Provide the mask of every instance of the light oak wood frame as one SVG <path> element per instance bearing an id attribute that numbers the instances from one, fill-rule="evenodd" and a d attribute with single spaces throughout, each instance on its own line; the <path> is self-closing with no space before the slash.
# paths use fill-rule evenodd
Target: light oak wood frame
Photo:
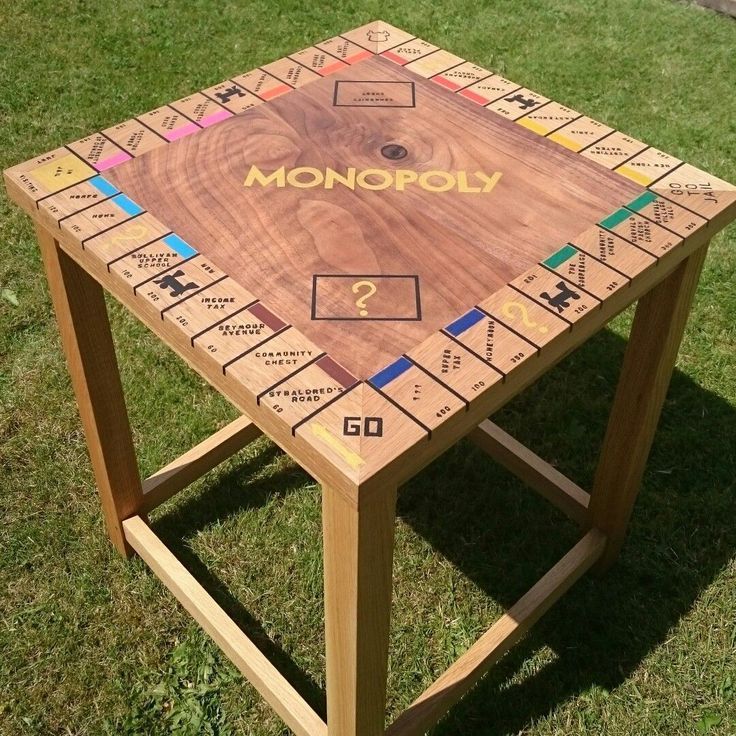
<path id="1" fill-rule="evenodd" d="M 36 225 L 36 232 L 63 347 L 86 438 L 108 535 L 118 551 L 127 556 L 133 553 L 126 541 L 122 526 L 122 520 L 142 511 L 143 493 L 108 319 L 103 290 L 97 281 L 65 253 L 50 232 L 40 225 Z"/>
<path id="2" fill-rule="evenodd" d="M 140 477 L 102 287 L 92 276 L 62 249 L 53 234 L 37 223 L 36 232 L 63 347 L 84 430 L 108 535 L 118 551 L 127 557 L 133 554 L 122 527 L 123 520 L 137 514 L 144 515 L 262 434 L 247 417 L 240 417 L 143 481 Z"/>
<path id="3" fill-rule="evenodd" d="M 121 554 L 135 550 L 298 736 L 400 736 L 423 733 L 438 720 L 590 566 L 607 567 L 618 554 L 636 497 L 707 247 L 705 242 L 647 290 L 639 303 L 591 496 L 486 419 L 470 435 L 474 442 L 588 529 L 580 541 L 472 647 L 440 677 L 386 730 L 385 711 L 394 523 L 397 486 L 431 460 L 430 454 L 414 459 L 411 468 L 393 469 L 393 483 L 382 472 L 359 486 L 346 477 L 323 485 L 328 726 L 235 624 L 150 529 L 144 514 L 260 434 L 247 417 L 243 416 L 141 483 L 135 456 L 101 285 L 65 252 L 51 234 L 39 224 L 37 232 L 62 339 L 88 443 L 109 536 Z M 533 372 L 509 388 L 508 399 L 537 377 Z"/>

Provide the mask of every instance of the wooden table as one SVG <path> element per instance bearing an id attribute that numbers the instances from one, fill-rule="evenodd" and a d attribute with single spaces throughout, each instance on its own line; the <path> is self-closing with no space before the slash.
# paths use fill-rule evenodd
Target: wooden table
<path id="1" fill-rule="evenodd" d="M 296 734 L 342 736 L 423 733 L 587 570 L 609 565 L 620 551 L 710 237 L 736 217 L 736 188 L 693 166 L 388 24 L 378 20 L 71 143 L 4 172 L 8 193 L 34 220 L 111 541 L 126 556 L 135 549 Z M 582 538 L 555 566 L 385 731 L 385 697 L 396 495 L 398 487 L 465 435 L 580 524 Z M 148 525 L 145 514 L 263 432 L 322 483 L 327 664 L 327 725 L 162 543 Z M 588 494 L 486 418 L 637 299 L 636 315 L 592 491 Z M 101 286 L 111 293 L 243 413 L 239 419 L 144 481 L 139 476 Z"/>

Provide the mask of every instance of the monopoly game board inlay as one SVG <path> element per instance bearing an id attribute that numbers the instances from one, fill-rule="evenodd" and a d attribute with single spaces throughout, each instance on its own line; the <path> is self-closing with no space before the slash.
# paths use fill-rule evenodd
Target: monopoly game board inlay
<path id="1" fill-rule="evenodd" d="M 272 419 L 306 435 L 329 459 L 362 475 L 373 471 L 394 454 L 378 446 L 395 444 L 388 434 L 351 435 L 342 425 L 346 416 L 365 415 L 362 399 L 390 412 L 411 442 L 429 438 L 434 427 L 485 396 L 513 370 L 554 340 L 563 340 L 580 320 L 593 319 L 603 303 L 687 247 L 687 240 L 733 217 L 736 192 L 731 185 L 547 98 L 381 22 L 334 38 L 58 149 L 5 172 L 10 194 L 78 245 L 107 285 L 130 289 L 134 311 L 159 313 L 202 360 L 238 381 Z"/>
<path id="2" fill-rule="evenodd" d="M 297 733 L 326 735 L 328 726 L 269 668 L 246 639 L 221 634 L 229 625 L 150 531 L 142 515 L 231 450 L 264 431 L 335 495 L 324 491 L 329 679 L 340 693 L 328 701 L 331 734 L 378 735 L 387 620 L 379 616 L 376 654 L 353 628 L 345 654 L 339 620 L 361 621 L 374 587 L 351 586 L 364 554 L 376 570 L 381 612 L 390 600 L 390 492 L 401 483 L 466 434 L 591 530 L 573 551 L 519 602 L 518 616 L 500 623 L 508 645 L 592 563 L 615 556 L 633 502 L 708 240 L 736 217 L 736 187 L 588 116 L 382 21 L 375 21 L 142 114 L 4 171 L 8 194 L 35 219 L 76 386 L 111 537 L 123 552 L 133 545 L 220 643 Z M 89 276 L 107 289 L 245 414 L 241 422 L 139 486 L 118 384 L 102 370 L 115 365 L 105 322 L 85 324 L 87 309 L 102 310 Z M 628 305 L 642 298 L 593 494 L 587 494 L 501 432 L 485 418 Z M 392 735 L 421 732 L 503 648 L 483 638 L 388 730 Z M 377 689 L 360 694 L 361 657 L 365 673 L 383 670 Z M 105 410 L 119 429 L 104 432 Z M 127 477 L 115 485 L 114 465 Z M 334 585 L 350 587 L 349 602 Z"/>

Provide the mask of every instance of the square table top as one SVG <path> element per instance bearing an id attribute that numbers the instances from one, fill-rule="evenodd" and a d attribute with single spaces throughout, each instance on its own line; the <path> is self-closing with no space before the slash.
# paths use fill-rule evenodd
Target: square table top
<path id="1" fill-rule="evenodd" d="M 280 444 L 318 475 L 336 473 L 358 484 L 400 463 L 405 455 L 432 457 L 431 443 L 446 445 L 634 300 L 736 216 L 736 188 L 665 153 L 384 22 L 375 21 L 6 170 L 9 196 L 50 229 L 75 259 Z"/>

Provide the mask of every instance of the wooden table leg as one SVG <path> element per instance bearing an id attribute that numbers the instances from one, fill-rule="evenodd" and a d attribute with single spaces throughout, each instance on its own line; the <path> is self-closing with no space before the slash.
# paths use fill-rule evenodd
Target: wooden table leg
<path id="1" fill-rule="evenodd" d="M 360 495 L 357 504 L 338 491 L 330 488 L 323 488 L 325 612 L 327 671 L 327 720 L 329 736 L 378 736 L 385 731 L 385 712 L 396 495 L 395 488 L 372 489 L 369 494 Z"/>
<path id="2" fill-rule="evenodd" d="M 102 288 L 91 276 L 63 251 L 50 233 L 43 227 L 35 226 L 60 333 L 83 425 L 109 537 L 120 553 L 129 557 L 133 552 L 123 537 L 122 521 L 140 511 L 142 500 L 141 485 Z"/>
<path id="3" fill-rule="evenodd" d="M 707 249 L 707 244 L 684 261 L 668 276 L 638 301 L 634 320 L 593 485 L 589 508 L 591 525 L 602 530 L 608 536 L 608 544 L 597 566 L 599 571 L 607 568 L 617 557 L 623 542 L 630 515 L 637 496 L 680 344 Z"/>

